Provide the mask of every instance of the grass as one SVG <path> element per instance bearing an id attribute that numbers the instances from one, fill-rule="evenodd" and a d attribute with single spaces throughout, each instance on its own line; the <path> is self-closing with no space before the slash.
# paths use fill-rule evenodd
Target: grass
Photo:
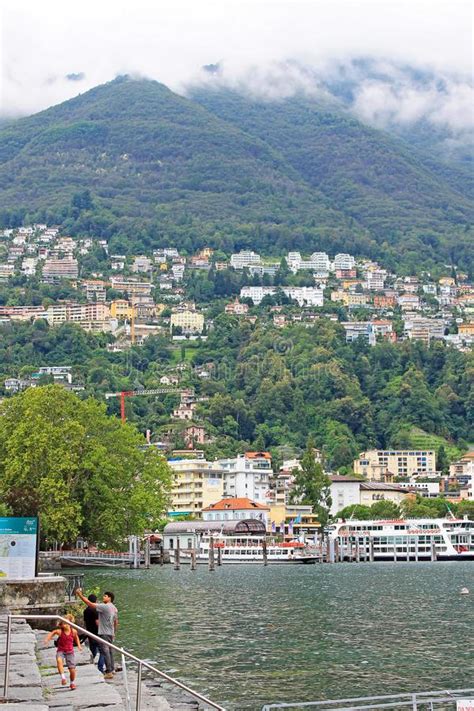
<path id="1" fill-rule="evenodd" d="M 416 427 L 412 427 L 410 433 L 411 447 L 418 449 L 425 449 L 438 451 L 441 445 L 443 445 L 450 460 L 453 461 L 460 458 L 464 452 L 464 451 L 441 436 L 428 433 L 421 429 Z"/>

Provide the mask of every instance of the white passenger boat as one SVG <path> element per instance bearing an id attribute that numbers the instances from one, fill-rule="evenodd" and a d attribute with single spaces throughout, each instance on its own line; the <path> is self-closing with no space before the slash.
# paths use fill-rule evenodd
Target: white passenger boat
<path id="1" fill-rule="evenodd" d="M 212 545 L 214 552 L 214 558 L 217 563 L 218 559 L 224 564 L 233 563 L 256 563 L 263 564 L 264 558 L 264 542 L 261 536 L 242 535 L 234 536 L 227 536 L 224 534 L 204 535 L 200 538 L 199 545 L 196 549 L 196 562 L 208 562 Z M 266 546 L 267 563 L 272 564 L 277 563 L 308 564 L 315 563 L 319 557 L 318 549 L 297 541 L 279 542 L 268 540 Z M 183 560 L 190 560 L 191 552 L 182 548 L 181 555 Z"/>
<path id="2" fill-rule="evenodd" d="M 455 560 L 474 559 L 474 521 L 466 519 L 446 518 L 436 519 L 374 520 L 346 520 L 327 526 L 329 540 L 334 548 L 335 559 L 382 560 Z"/>

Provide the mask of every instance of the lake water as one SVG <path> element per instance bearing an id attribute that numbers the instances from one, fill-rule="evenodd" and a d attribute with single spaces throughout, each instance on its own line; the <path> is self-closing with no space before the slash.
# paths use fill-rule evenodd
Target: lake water
<path id="1" fill-rule="evenodd" d="M 87 570 L 84 588 L 94 586 L 115 591 L 120 618 L 119 643 L 231 710 L 256 711 L 265 703 L 313 700 L 448 688 L 464 688 L 474 685 L 474 562 L 413 564 L 401 563 L 346 564 L 303 566 L 224 566 L 211 573 L 203 566 L 192 572 L 187 565 L 177 572 L 169 565 L 148 570 Z M 468 596 L 458 594 L 463 585 L 472 591 Z"/>

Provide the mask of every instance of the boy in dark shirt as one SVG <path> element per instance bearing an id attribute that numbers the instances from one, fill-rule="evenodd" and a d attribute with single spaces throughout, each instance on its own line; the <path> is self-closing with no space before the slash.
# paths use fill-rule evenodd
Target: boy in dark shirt
<path id="1" fill-rule="evenodd" d="M 98 636 L 98 614 L 97 609 L 87 606 L 84 611 L 83 615 L 84 619 L 84 626 L 86 630 Z M 96 656 L 100 651 L 98 642 L 89 637 L 87 638 L 91 654 L 91 661 L 94 662 Z M 97 596 L 94 594 L 90 594 L 87 599 L 95 604 L 97 600 Z M 99 659 L 99 666 L 100 664 L 100 657 Z M 103 669 L 99 670 L 103 672 Z"/>

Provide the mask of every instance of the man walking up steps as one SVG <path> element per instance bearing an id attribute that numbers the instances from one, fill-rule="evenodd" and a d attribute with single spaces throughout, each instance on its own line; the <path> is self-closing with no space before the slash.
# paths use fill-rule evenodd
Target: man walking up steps
<path id="1" fill-rule="evenodd" d="M 114 642 L 118 621 L 118 611 L 114 604 L 114 593 L 107 591 L 103 593 L 103 603 L 93 602 L 83 594 L 81 589 L 76 589 L 76 595 L 89 607 L 97 610 L 98 616 L 98 636 L 108 642 Z M 99 643 L 101 655 L 105 661 L 105 671 L 104 678 L 109 679 L 113 678 L 115 669 L 114 664 L 113 651 L 108 645 Z"/>

